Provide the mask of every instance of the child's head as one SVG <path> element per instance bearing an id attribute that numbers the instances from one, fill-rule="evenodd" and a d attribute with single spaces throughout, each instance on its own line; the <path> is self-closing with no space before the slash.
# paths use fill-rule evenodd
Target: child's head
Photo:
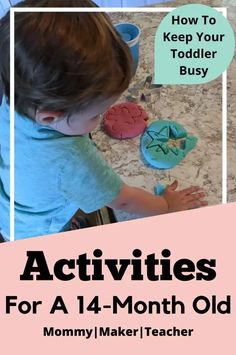
<path id="1" fill-rule="evenodd" d="M 37 121 L 43 124 L 51 124 L 56 129 L 69 134 L 82 134 L 87 132 L 81 132 L 82 126 L 79 130 L 64 132 L 63 123 L 73 126 L 78 115 L 93 126 L 92 119 L 107 108 L 128 87 L 132 74 L 132 61 L 129 49 L 116 32 L 106 14 L 102 13 L 83 13 L 79 12 L 73 13 L 19 13 L 15 14 L 15 107 L 17 112 Z M 9 71 L 9 13 L 1 20 L 0 29 L 0 78 L 3 84 L 4 93 L 9 101 L 10 76 Z M 89 0 L 26 0 L 19 6 L 30 7 L 90 7 L 95 5 Z"/>

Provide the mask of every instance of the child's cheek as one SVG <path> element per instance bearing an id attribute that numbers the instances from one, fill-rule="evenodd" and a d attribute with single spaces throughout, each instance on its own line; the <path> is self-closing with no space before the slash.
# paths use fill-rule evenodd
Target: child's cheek
<path id="1" fill-rule="evenodd" d="M 94 130 L 99 124 L 100 118 L 100 116 L 97 116 L 97 117 L 92 120 L 91 119 L 90 126 L 90 131 Z"/>

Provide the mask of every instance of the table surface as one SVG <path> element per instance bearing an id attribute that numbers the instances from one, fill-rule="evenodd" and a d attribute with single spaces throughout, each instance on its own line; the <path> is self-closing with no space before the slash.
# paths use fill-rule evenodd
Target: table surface
<path id="1" fill-rule="evenodd" d="M 169 119 L 177 121 L 185 127 L 189 133 L 196 135 L 199 141 L 196 148 L 177 166 L 170 170 L 157 170 L 145 165 L 140 154 L 140 137 L 126 140 L 118 140 L 110 138 L 104 132 L 101 124 L 93 133 L 93 138 L 96 142 L 98 148 L 105 158 L 122 178 L 125 183 L 153 192 L 154 186 L 159 182 L 169 184 L 176 178 L 179 182 L 180 188 L 185 188 L 192 184 L 201 186 L 207 195 L 207 199 L 210 205 L 220 204 L 222 200 L 222 77 L 203 85 L 165 85 L 160 88 L 150 88 L 145 82 L 148 77 L 153 76 L 153 52 L 155 31 L 165 14 L 161 13 L 114 13 L 112 17 L 113 22 L 132 22 L 140 26 L 142 33 L 140 41 L 140 58 L 138 70 L 128 90 L 124 93 L 119 101 L 135 100 L 144 107 L 149 116 L 149 123 L 157 119 Z M 236 57 L 228 69 L 228 194 L 229 201 L 236 201 L 236 93 Z M 141 216 L 120 211 L 115 211 L 116 216 L 119 221 L 127 220 L 140 217 Z M 234 2 L 234 0 L 216 1 L 207 0 L 200 3 L 212 6 L 223 6 Z M 230 7 L 228 11 L 228 17 L 234 29 L 236 29 L 236 7 Z M 196 2 L 192 1 L 174 1 L 164 5 L 173 7 Z M 145 96 L 146 102 L 140 99 Z M 163 6 L 159 3 L 157 7 Z"/>

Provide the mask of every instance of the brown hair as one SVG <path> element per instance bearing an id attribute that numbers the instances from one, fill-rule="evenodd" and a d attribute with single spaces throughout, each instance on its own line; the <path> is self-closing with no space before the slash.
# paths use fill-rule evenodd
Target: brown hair
<path id="1" fill-rule="evenodd" d="M 15 107 L 17 112 L 32 118 L 37 109 L 57 110 L 71 113 L 87 106 L 94 99 L 100 97 L 108 98 L 122 93 L 128 86 L 132 76 L 132 59 L 128 48 L 114 28 L 108 16 L 102 12 L 96 13 L 55 13 L 23 13 L 15 12 Z M 0 77 L 2 81 L 4 93 L 9 101 L 10 78 L 9 59 L 9 13 L 0 21 Z M 96 6 L 91 0 L 26 0 L 16 6 L 29 7 L 89 7 Z"/>

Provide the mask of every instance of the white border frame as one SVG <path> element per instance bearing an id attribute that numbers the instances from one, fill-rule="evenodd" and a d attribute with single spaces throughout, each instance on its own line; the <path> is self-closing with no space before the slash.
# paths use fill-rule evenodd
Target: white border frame
<path id="1" fill-rule="evenodd" d="M 14 52 L 15 36 L 14 32 L 15 26 L 14 19 L 15 21 L 15 12 L 120 12 L 138 12 L 159 13 L 170 12 L 176 9 L 175 7 L 164 7 L 156 8 L 152 7 L 126 8 L 109 8 L 105 7 L 93 8 L 72 8 L 66 7 L 56 8 L 28 8 L 14 7 L 10 9 L 10 84 L 11 82 L 10 89 L 10 241 L 14 241 L 15 217 L 14 205 L 15 187 L 15 168 L 14 164 L 15 156 L 15 137 L 14 124 L 15 126 L 14 117 L 14 101 L 15 83 L 14 79 L 15 75 L 14 70 Z M 227 203 L 227 70 L 225 70 L 222 75 L 222 202 L 223 204 Z M 222 12 L 223 16 L 227 18 L 227 8 L 223 7 L 216 7 L 215 10 Z"/>

